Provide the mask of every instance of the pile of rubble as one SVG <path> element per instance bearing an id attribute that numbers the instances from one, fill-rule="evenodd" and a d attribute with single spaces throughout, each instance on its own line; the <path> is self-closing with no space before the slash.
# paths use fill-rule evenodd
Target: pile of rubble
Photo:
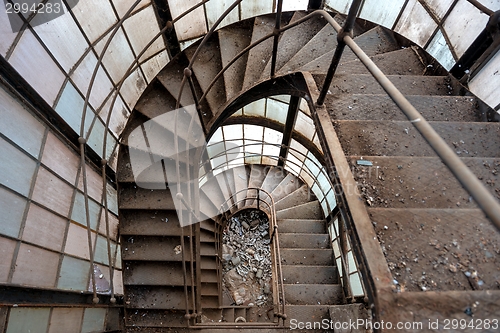
<path id="1" fill-rule="evenodd" d="M 222 255 L 224 288 L 232 298 L 234 305 L 261 306 L 272 304 L 271 284 L 272 276 L 272 268 L 270 248 L 269 222 L 266 214 L 258 210 L 245 210 L 232 217 L 229 221 L 223 235 Z"/>

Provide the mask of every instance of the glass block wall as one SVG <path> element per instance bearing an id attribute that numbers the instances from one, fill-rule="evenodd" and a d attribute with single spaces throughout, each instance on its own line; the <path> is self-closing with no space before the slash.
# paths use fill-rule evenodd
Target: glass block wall
<path id="1" fill-rule="evenodd" d="M 2 157 L 0 165 L 0 236 L 0 284 L 39 288 L 48 290 L 91 291 L 90 280 L 91 272 L 83 195 L 83 186 L 79 158 L 74 148 L 33 115 L 30 108 L 21 102 L 2 84 L 0 91 L 0 153 Z M 109 284 L 110 276 L 102 200 L 102 177 L 88 165 L 87 170 L 91 228 L 95 258 L 94 273 L 98 282 L 97 292 L 106 294 L 110 292 Z M 114 287 L 117 294 L 123 293 L 119 244 L 117 238 L 118 228 L 116 190 L 110 185 L 106 188 L 108 200 L 112 256 L 116 268 L 114 272 Z M 11 308 L 7 332 L 27 332 L 36 321 L 26 320 L 26 315 L 31 314 L 40 320 L 39 324 L 46 323 L 50 309 Z M 75 310 L 82 315 L 82 325 L 93 325 L 90 318 L 99 317 L 103 324 L 107 309 L 83 309 Z M 39 326 L 30 332 L 39 332 Z"/>

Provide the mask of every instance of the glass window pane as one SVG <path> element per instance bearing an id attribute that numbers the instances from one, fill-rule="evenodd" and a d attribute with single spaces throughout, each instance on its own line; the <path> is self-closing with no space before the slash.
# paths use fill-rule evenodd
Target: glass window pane
<path id="1" fill-rule="evenodd" d="M 117 19 L 109 1 L 78 1 L 78 4 L 73 8 L 72 12 L 76 17 L 90 41 L 93 42 L 105 33 L 113 24 L 117 22 Z M 95 14 L 99 12 L 99 16 Z"/>
<path id="2" fill-rule="evenodd" d="M 284 135 L 280 132 L 276 131 L 269 128 L 265 128 L 264 133 L 264 141 L 267 143 L 272 144 L 276 144 L 281 145 L 283 136 Z"/>
<path id="3" fill-rule="evenodd" d="M 288 104 L 276 101 L 272 99 L 267 99 L 267 101 L 266 118 L 267 118 L 271 119 L 283 124 L 286 122 L 286 119 L 288 111 Z"/>
<path id="4" fill-rule="evenodd" d="M 244 107 L 243 110 L 244 115 L 251 115 L 264 117 L 265 115 L 266 99 L 260 99 L 249 104 Z"/>
<path id="5" fill-rule="evenodd" d="M 271 99 L 283 102 L 283 103 L 288 104 L 290 103 L 291 96 L 289 95 L 275 95 L 268 98 Z"/>
<path id="6" fill-rule="evenodd" d="M 185 16 L 175 23 L 175 30 L 179 41 L 183 41 L 202 36 L 207 30 L 205 19 L 204 7 L 200 6 Z M 168 0 L 170 10 L 174 19 L 191 9 L 192 7 L 201 2 L 201 0 L 184 0 L 182 1 Z"/>
<path id="7" fill-rule="evenodd" d="M 209 30 L 228 8 L 232 5 L 233 1 L 231 0 L 219 0 L 217 1 L 210 1 L 205 4 L 206 9 L 206 13 L 209 26 Z M 222 27 L 235 22 L 239 20 L 239 14 L 238 16 L 239 9 L 237 5 L 225 18 L 218 26 L 217 29 L 219 29 Z"/>
<path id="8" fill-rule="evenodd" d="M 364 294 L 363 287 L 360 278 L 359 273 L 355 273 L 355 274 L 350 275 L 349 279 L 350 279 L 352 294 L 353 292 L 353 296 L 363 296 Z"/>
<path id="9" fill-rule="evenodd" d="M 27 197 L 29 194 L 33 177 L 36 167 L 36 161 L 31 158 L 0 137 L 0 154 L 1 158 L 0 167 L 0 184 L 12 189 L 17 192 Z"/>
<path id="10" fill-rule="evenodd" d="M 102 62 L 104 66 L 116 85 L 123 78 L 128 68 L 134 61 L 134 57 L 131 49 L 124 33 L 123 30 L 119 29 L 113 38 L 107 49 Z M 98 54 L 101 54 L 106 43 L 107 39 L 102 39 L 95 47 Z"/>
<path id="11" fill-rule="evenodd" d="M 299 109 L 306 114 L 306 115 L 311 116 L 311 115 L 308 103 L 307 102 L 305 99 L 301 99 L 300 102 Z"/>
<path id="12" fill-rule="evenodd" d="M 331 210 L 333 210 L 336 206 L 336 201 L 335 197 L 334 192 L 335 191 L 331 190 L 327 193 L 326 197 Z"/>
<path id="13" fill-rule="evenodd" d="M 261 126 L 254 125 L 250 125 L 244 124 L 244 129 L 245 139 L 248 139 L 262 141 L 263 139 L 263 134 L 264 128 Z"/>
<path id="14" fill-rule="evenodd" d="M 442 66 L 449 70 L 456 64 L 455 60 L 448 44 L 440 28 L 427 48 L 427 52 L 433 56 Z"/>
<path id="15" fill-rule="evenodd" d="M 243 1 L 240 3 L 242 20 L 248 18 L 258 16 L 262 14 L 273 13 L 273 2 L 266 0 L 253 0 L 251 1 Z"/>
<path id="16" fill-rule="evenodd" d="M 231 140 L 238 139 L 242 139 L 243 137 L 243 129 L 242 125 L 238 124 L 236 125 L 232 125 L 224 126 L 223 130 L 224 134 L 224 138 L 226 141 Z"/>
<path id="17" fill-rule="evenodd" d="M 302 112 L 298 112 L 297 118 L 294 126 L 294 130 L 300 133 L 310 140 L 312 140 L 315 133 L 315 127 L 312 119 L 306 115 Z"/>
<path id="18" fill-rule="evenodd" d="M 141 66 L 142 69 L 149 84 L 156 76 L 160 71 L 162 69 L 167 65 L 170 60 L 167 51 L 162 51 L 156 55 L 152 58 L 148 60 L 143 64 Z"/>
<path id="19" fill-rule="evenodd" d="M 321 188 L 324 193 L 328 192 L 331 188 L 331 186 L 329 180 L 326 176 L 324 172 L 325 172 L 324 168 L 321 173 L 318 176 L 318 181 Z"/>
<path id="20" fill-rule="evenodd" d="M 4 235 L 16 238 L 19 236 L 20 227 L 22 222 L 27 201 L 23 198 L 19 196 L 14 194 L 6 189 L 0 188 L 0 208 L 2 212 L 0 216 L 0 233 Z M 10 264 L 9 267 L 10 270 Z"/>
<path id="21" fill-rule="evenodd" d="M 405 3 L 405 0 L 394 0 L 390 2 L 381 2 L 377 0 L 367 0 L 364 5 L 359 16 L 364 19 L 374 22 L 390 29 L 392 27 Z"/>

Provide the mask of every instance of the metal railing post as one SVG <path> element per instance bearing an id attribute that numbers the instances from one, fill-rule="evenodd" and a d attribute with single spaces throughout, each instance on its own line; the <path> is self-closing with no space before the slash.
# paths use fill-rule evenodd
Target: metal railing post
<path id="1" fill-rule="evenodd" d="M 277 55 L 279 39 L 281 24 L 281 23 L 283 0 L 278 0 L 276 18 L 275 27 L 273 33 L 274 34 L 273 49 L 271 63 L 271 78 L 275 78 L 276 66 Z"/>
<path id="2" fill-rule="evenodd" d="M 357 15 L 361 6 L 362 0 L 354 0 L 351 6 L 343 28 L 341 30 L 337 35 L 337 39 L 338 43 L 326 76 L 324 81 L 323 86 L 317 101 L 318 106 L 323 104 L 327 94 L 334 75 L 341 59 L 344 50 L 346 45 L 344 38 L 347 35 L 352 36 L 352 32 Z"/>

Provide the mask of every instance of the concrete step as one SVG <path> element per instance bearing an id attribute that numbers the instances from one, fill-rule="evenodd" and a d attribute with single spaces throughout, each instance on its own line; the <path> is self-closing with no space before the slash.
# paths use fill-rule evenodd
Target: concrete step
<path id="1" fill-rule="evenodd" d="M 275 207 L 277 211 L 297 206 L 297 205 L 311 201 L 316 198 L 309 189 L 307 185 L 302 185 L 300 188 L 289 194 L 283 198 L 275 202 Z"/>
<path id="2" fill-rule="evenodd" d="M 123 283 L 126 285 L 140 285 L 159 286 L 163 285 L 174 286 L 184 286 L 184 280 L 182 262 L 128 262 L 126 266 L 126 273 L 124 274 Z M 187 265 L 188 275 L 190 274 L 189 265 Z"/>
<path id="3" fill-rule="evenodd" d="M 398 43 L 395 40 L 392 32 L 386 29 L 379 26 L 373 28 L 354 38 L 354 40 L 363 51 L 369 56 L 373 56 L 397 50 L 399 49 Z M 355 60 L 357 57 L 348 46 L 346 48 L 343 55 L 344 61 Z M 331 55 L 330 60 L 333 56 L 334 50 L 330 51 Z"/>
<path id="4" fill-rule="evenodd" d="M 177 100 L 179 94 L 185 68 L 190 64 L 185 55 L 181 54 L 180 56 L 174 57 L 164 69 L 158 73 L 157 78 L 161 83 L 169 92 L 173 97 Z M 187 83 L 183 89 L 183 93 L 181 97 L 180 104 L 182 106 L 194 105 L 195 102 L 190 89 Z"/>
<path id="5" fill-rule="evenodd" d="M 403 95 L 422 95 L 443 96 L 456 95 L 460 92 L 451 85 L 451 80 L 446 76 L 429 76 L 407 75 L 387 75 L 388 79 L 392 82 Z M 329 89 L 330 93 L 327 96 L 329 101 L 335 103 L 336 99 L 348 94 L 379 94 L 386 95 L 385 91 L 371 74 L 339 74 L 332 82 Z M 324 74 L 315 76 L 318 83 L 324 82 Z"/>
<path id="6" fill-rule="evenodd" d="M 249 22 L 240 22 L 242 23 L 234 24 L 218 31 L 221 54 L 222 67 L 224 67 L 239 53 L 250 44 L 251 38 L 252 24 Z M 227 98 L 230 99 L 238 93 L 239 93 L 243 85 L 244 75 L 241 74 L 245 72 L 248 55 L 248 51 L 238 60 L 227 69 L 224 74 L 225 89 Z"/>
<path id="7" fill-rule="evenodd" d="M 182 310 L 186 308 L 185 302 L 184 291 L 184 287 L 156 286 L 127 286 L 127 292 L 125 298 L 127 308 L 148 309 Z"/>
<path id="8" fill-rule="evenodd" d="M 371 121 L 337 120 L 335 126 L 342 146 L 346 155 L 365 156 L 437 156 L 432 149 L 409 121 Z M 497 123 L 431 122 L 431 125 L 436 131 L 450 146 L 458 155 L 466 157 L 500 157 L 500 125 Z"/>
<path id="9" fill-rule="evenodd" d="M 178 221 L 178 217 L 175 210 L 128 210 L 124 209 L 121 211 L 120 228 L 120 234 L 123 236 L 143 235 L 141 236 L 164 236 L 168 235 L 177 236 L 181 236 L 181 229 Z"/>
<path id="10" fill-rule="evenodd" d="M 278 167 L 271 167 L 267 173 L 265 178 L 261 186 L 261 188 L 269 193 L 273 192 L 276 188 L 283 180 L 286 176 L 286 172 L 284 168 Z"/>
<path id="11" fill-rule="evenodd" d="M 390 97 L 385 94 L 349 94 L 340 96 L 339 98 L 328 95 L 325 104 L 328 106 L 328 110 L 333 119 L 344 120 L 389 120 L 404 121 L 408 119 Z M 477 122 L 482 119 L 475 97 L 467 96 L 437 96 L 409 95 L 405 96 L 408 100 L 422 115 L 427 121 L 446 121 Z"/>
<path id="12" fill-rule="evenodd" d="M 290 248 L 281 248 L 280 251 L 283 266 L 284 265 L 313 265 L 334 266 L 333 253 L 332 249 L 312 249 Z"/>
<path id="13" fill-rule="evenodd" d="M 290 284 L 338 284 L 338 275 L 337 268 L 333 266 L 295 265 L 282 265 L 283 276 L 285 283 Z"/>
<path id="14" fill-rule="evenodd" d="M 337 284 L 284 284 L 285 294 L 285 299 L 287 304 L 298 305 L 334 305 L 343 303 L 343 294 L 342 287 Z"/>
<path id="15" fill-rule="evenodd" d="M 423 73 L 426 67 L 422 63 L 411 47 L 377 55 L 370 57 L 373 61 L 382 71 L 385 75 L 419 75 Z M 363 64 L 358 60 L 342 59 L 337 70 L 336 74 L 369 74 L 369 72 Z M 315 74 L 326 73 L 331 62 L 332 58 L 330 54 L 326 54 L 316 59 L 301 67 L 301 70 L 310 72 Z"/>
<path id="16" fill-rule="evenodd" d="M 270 195 L 273 197 L 275 203 L 297 190 L 304 185 L 302 181 L 293 174 L 289 173 L 275 188 Z"/>
<path id="17" fill-rule="evenodd" d="M 138 111 L 148 119 L 153 119 L 171 110 L 175 110 L 176 102 L 176 97 L 172 96 L 170 93 L 160 81 L 156 80 L 151 82 L 150 87 L 139 100 L 133 108 Z"/>
<path id="18" fill-rule="evenodd" d="M 320 234 L 324 234 L 327 232 L 325 222 L 324 220 L 314 220 L 292 219 L 286 219 L 282 220 L 278 220 L 278 229 L 280 233 L 301 233 Z"/>
<path id="19" fill-rule="evenodd" d="M 251 86 L 258 81 L 262 73 L 266 66 L 267 62 L 270 58 L 272 53 L 273 38 L 270 38 L 250 50 L 246 67 L 243 88 L 246 88 Z M 275 24 L 275 18 L 267 16 L 262 17 L 256 17 L 254 23 L 252 34 L 251 43 L 253 43 L 265 36 L 273 32 Z"/>
<path id="20" fill-rule="evenodd" d="M 328 305 L 319 305 L 316 303 L 313 305 L 291 305 L 289 304 L 285 305 L 285 312 L 288 318 L 287 325 L 291 325 L 300 323 L 313 322 L 320 322 L 324 319 L 330 320 L 329 310 L 330 306 Z M 307 330 L 307 332 L 315 332 L 312 330 Z M 298 325 L 294 328 L 297 329 Z M 294 319 L 294 321 L 291 320 Z"/>
<path id="21" fill-rule="evenodd" d="M 330 240 L 329 235 L 325 234 L 313 234 L 291 233 L 280 233 L 279 236 L 280 248 L 289 248 L 312 249 L 326 249 L 330 248 Z"/>
<path id="22" fill-rule="evenodd" d="M 349 160 L 354 171 L 354 175 L 364 199 L 373 207 L 412 208 L 454 208 L 458 209 L 471 208 L 477 208 L 476 204 L 454 176 L 438 157 L 405 157 L 401 156 L 391 157 L 363 156 L 364 159 L 373 163 L 372 167 L 355 165 L 360 157 L 351 157 Z M 500 160 L 488 158 L 460 158 L 482 182 L 492 195 L 499 197 L 499 189 L 497 185 L 500 180 L 498 172 L 500 168 Z"/>
<path id="23" fill-rule="evenodd" d="M 277 219 L 289 219 L 293 218 L 300 219 L 320 219 L 324 218 L 322 209 L 318 201 L 314 201 L 301 204 L 294 207 L 284 209 L 277 211 L 276 215 Z"/>
<path id="24" fill-rule="evenodd" d="M 313 17 L 313 18 L 296 27 L 290 29 L 284 32 L 280 38 L 276 63 L 276 71 L 280 69 L 304 46 L 325 26 L 325 21 L 318 17 Z M 303 12 L 295 12 L 290 22 L 290 24 L 304 17 L 307 13 Z M 265 69 L 262 78 L 270 76 L 271 66 L 271 61 L 268 61 Z"/>
<path id="25" fill-rule="evenodd" d="M 127 312 L 126 321 L 126 326 L 136 332 L 140 327 L 141 331 L 148 328 L 152 329 L 161 328 L 167 328 L 187 327 L 187 322 L 184 316 L 186 312 L 177 310 L 178 311 L 151 310 L 136 309 Z"/>
<path id="26" fill-rule="evenodd" d="M 133 184 L 121 184 L 119 198 L 119 209 L 138 209 L 142 210 L 146 209 L 153 210 L 175 210 L 175 207 L 173 199 L 169 190 L 155 190 L 145 189 Z"/>
<path id="27" fill-rule="evenodd" d="M 156 236 L 152 237 L 144 236 L 131 236 L 126 238 L 125 242 L 122 245 L 122 260 L 147 261 L 182 261 L 182 254 L 177 252 L 175 248 L 181 244 L 180 237 L 170 236 Z M 185 256 L 190 257 L 189 250 L 189 246 L 185 250 Z"/>
<path id="28" fill-rule="evenodd" d="M 218 35 L 214 34 L 210 39 L 206 40 L 205 46 L 201 49 L 193 63 L 192 69 L 197 81 L 203 92 L 206 92 L 211 82 L 221 70 L 222 68 L 221 52 L 219 44 Z M 206 113 L 215 113 L 218 108 L 225 103 L 226 99 L 224 80 L 223 75 L 215 83 L 208 93 L 206 97 L 210 110 L 202 110 Z M 193 62 L 194 53 L 197 48 L 187 48 L 184 52 L 189 60 Z M 189 90 L 188 86 L 184 87 Z"/>
<path id="29" fill-rule="evenodd" d="M 303 47 L 279 70 L 278 74 L 285 74 L 301 69 L 305 65 L 309 63 L 312 59 L 316 59 L 335 48 L 337 44 L 337 34 L 333 27 L 329 24 L 326 24 L 318 33 L 311 38 L 307 44 Z M 331 63 L 331 56 L 330 59 L 328 63 Z"/>

